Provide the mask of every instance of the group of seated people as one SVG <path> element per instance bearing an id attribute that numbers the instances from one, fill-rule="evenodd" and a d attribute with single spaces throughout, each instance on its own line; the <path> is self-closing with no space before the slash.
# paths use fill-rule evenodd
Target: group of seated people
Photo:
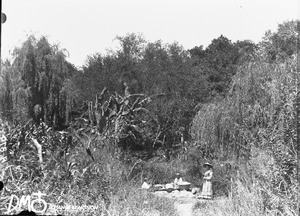
<path id="1" fill-rule="evenodd" d="M 212 165 L 209 163 L 205 163 L 204 166 L 205 171 L 203 177 L 202 192 L 197 196 L 198 198 L 207 199 L 212 199 L 213 192 L 212 191 L 212 176 L 213 174 L 212 169 Z M 154 189 L 158 189 L 159 190 L 161 189 L 166 190 L 169 192 L 173 190 L 187 189 L 188 191 L 190 188 L 190 183 L 183 181 L 182 177 L 181 177 L 180 173 L 176 173 L 176 176 L 173 182 L 169 184 L 163 185 L 154 185 Z M 149 179 L 147 178 L 146 177 L 142 186 L 142 189 L 149 189 L 153 187 L 150 183 L 149 185 Z M 198 193 L 200 189 L 194 188 L 193 187 L 192 193 L 194 194 Z"/>
<path id="2" fill-rule="evenodd" d="M 172 188 L 177 189 L 179 188 L 179 184 L 183 182 L 182 178 L 180 174 L 181 173 L 177 173 L 175 178 L 173 182 L 170 184 L 166 184 L 168 185 L 172 185 Z M 149 189 L 153 186 L 147 182 L 149 182 L 149 179 L 148 178 L 144 178 L 144 181 L 142 185 L 142 189 Z"/>

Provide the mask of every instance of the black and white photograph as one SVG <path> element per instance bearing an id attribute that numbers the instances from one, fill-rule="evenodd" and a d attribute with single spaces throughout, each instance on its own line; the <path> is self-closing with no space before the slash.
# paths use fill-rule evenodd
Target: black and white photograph
<path id="1" fill-rule="evenodd" d="M 300 216 L 300 73 L 300 0 L 72 0 L 0 0 L 1 19 L 0 46 L 0 215 L 99 216 Z"/>

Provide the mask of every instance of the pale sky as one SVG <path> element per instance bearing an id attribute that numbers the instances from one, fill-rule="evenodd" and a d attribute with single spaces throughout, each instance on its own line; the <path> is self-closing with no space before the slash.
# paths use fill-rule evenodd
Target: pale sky
<path id="1" fill-rule="evenodd" d="M 166 43 L 177 42 L 187 49 L 202 45 L 207 46 L 213 39 L 218 37 L 222 34 L 232 41 L 249 39 L 255 42 L 260 41 L 266 30 L 276 31 L 278 23 L 288 20 L 294 20 L 299 18 L 299 0 L 2 0 L 2 10 L 7 16 L 7 21 L 2 26 L 2 58 L 8 58 L 10 50 L 24 42 L 27 35 L 33 33 L 38 36 L 43 35 L 48 36 L 51 43 L 60 43 L 61 48 L 67 49 L 70 54 L 69 61 L 77 66 L 83 66 L 87 56 L 98 52 L 104 54 L 107 48 L 114 48 L 117 44 L 112 40 L 118 35 L 123 36 L 128 33 L 142 33 L 147 41 L 154 41 L 160 39 Z"/>

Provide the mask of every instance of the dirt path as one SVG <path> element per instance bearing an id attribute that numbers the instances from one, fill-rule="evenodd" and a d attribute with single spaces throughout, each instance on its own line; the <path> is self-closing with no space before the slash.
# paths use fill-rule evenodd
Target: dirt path
<path id="1" fill-rule="evenodd" d="M 176 206 L 176 207 L 178 211 L 180 216 L 193 216 L 193 212 L 192 211 L 194 204 L 179 204 L 177 205 Z"/>
<path id="2" fill-rule="evenodd" d="M 174 204 L 180 216 L 193 216 L 193 209 L 194 205 L 199 201 L 195 200 L 193 200 L 189 199 L 183 202 L 180 200 L 181 201 L 176 201 L 175 204 Z"/>
<path id="3" fill-rule="evenodd" d="M 170 193 L 164 192 L 155 192 L 155 195 L 169 198 L 176 201 L 175 202 L 174 204 L 180 216 L 192 216 L 193 214 L 193 207 L 198 201 L 199 203 L 199 199 L 195 198 L 193 194 L 190 192 L 185 191 L 181 192 L 174 192 Z"/>
<path id="4" fill-rule="evenodd" d="M 170 193 L 164 192 L 155 192 L 154 194 L 158 196 L 161 196 L 169 198 L 175 201 L 174 205 L 177 210 L 179 214 L 179 216 L 189 216 L 204 215 L 201 213 L 205 213 L 206 212 L 199 211 L 199 209 L 194 212 L 193 211 L 195 205 L 199 203 L 203 203 L 204 205 L 207 203 L 214 202 L 215 204 L 226 201 L 226 198 L 218 198 L 213 201 L 203 200 L 198 199 L 190 192 L 184 191 L 182 192 L 174 192 Z M 212 210 L 210 209 L 205 209 L 208 210 Z"/>

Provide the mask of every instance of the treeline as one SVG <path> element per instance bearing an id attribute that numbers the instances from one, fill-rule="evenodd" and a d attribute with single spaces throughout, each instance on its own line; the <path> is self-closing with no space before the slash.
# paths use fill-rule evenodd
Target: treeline
<path id="1" fill-rule="evenodd" d="M 259 45 L 247 40 L 234 42 L 223 36 L 214 39 L 208 47 L 197 46 L 190 50 L 186 50 L 177 43 L 165 44 L 161 41 L 151 42 L 146 41 L 142 35 L 132 34 L 117 38 L 121 47 L 104 55 L 96 54 L 88 57 L 81 70 L 77 69 L 66 60 L 67 51 L 49 43 L 45 37 L 38 39 L 31 35 L 22 45 L 13 51 L 13 60 L 4 62 L 1 77 L 1 93 L 0 97 L 1 109 L 1 117 L 16 124 L 32 119 L 37 123 L 41 121 L 59 130 L 67 128 L 74 119 L 83 115 L 88 109 L 88 101 L 95 102 L 95 98 L 105 87 L 111 94 L 115 92 L 120 95 L 129 94 L 142 94 L 151 97 L 151 101 L 144 106 L 151 114 L 151 120 L 155 121 L 154 128 L 156 140 L 164 143 L 168 146 L 173 145 L 183 140 L 190 140 L 190 126 L 195 115 L 202 106 L 214 101 L 221 101 L 238 88 L 236 74 L 250 63 L 266 62 L 271 64 L 275 62 L 283 62 L 288 58 L 295 56 L 300 47 L 297 43 L 299 28 L 296 21 L 290 21 L 279 25 L 278 31 L 274 33 L 268 31 Z"/>
<path id="2" fill-rule="evenodd" d="M 232 77 L 236 72 L 237 68 L 245 61 L 254 57 L 257 46 L 251 41 L 239 41 L 235 43 L 223 36 L 213 40 L 209 46 L 205 49 L 201 46 L 186 50 L 177 43 L 165 44 L 161 41 L 147 42 L 141 35 L 129 34 L 123 37 L 117 37 L 121 48 L 104 55 L 96 54 L 87 57 L 86 63 L 81 70 L 76 69 L 73 65 L 66 61 L 67 52 L 54 45 L 49 44 L 45 37 L 38 39 L 31 35 L 22 45 L 13 51 L 13 61 L 7 61 L 3 63 L 1 94 L 1 117 L 17 124 L 32 118 L 37 124 L 41 121 L 60 130 L 69 126 L 74 117 L 79 117 L 87 108 L 86 101 L 94 101 L 96 96 L 106 87 L 110 93 L 116 92 L 124 96 L 125 89 L 132 94 L 144 94 L 151 97 L 151 103 L 147 103 L 147 107 L 156 121 L 158 140 L 171 144 L 183 135 L 185 140 L 189 139 L 190 124 L 197 110 L 197 105 L 209 102 L 217 96 L 223 97 L 229 89 Z"/>

